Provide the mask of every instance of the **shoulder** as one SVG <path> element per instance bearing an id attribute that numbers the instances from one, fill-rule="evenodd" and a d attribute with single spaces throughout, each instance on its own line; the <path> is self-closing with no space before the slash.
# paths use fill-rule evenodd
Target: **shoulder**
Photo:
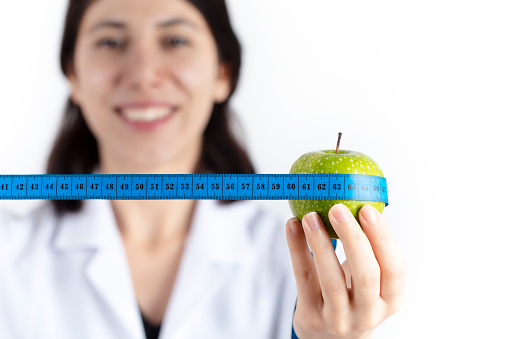
<path id="1" fill-rule="evenodd" d="M 250 256 L 255 262 L 271 256 L 273 264 L 287 264 L 289 260 L 289 255 L 285 232 L 285 221 L 284 217 L 267 209 L 261 204 L 251 201 L 238 201 L 226 204 L 219 201 L 209 200 L 202 200 L 198 204 L 195 223 L 201 239 L 206 239 L 207 243 L 214 242 L 213 248 L 221 252 L 238 258 L 242 256 Z"/>
<path id="2" fill-rule="evenodd" d="M 252 201 L 241 201 L 231 204 L 231 209 L 236 209 L 240 211 L 244 218 L 238 218 L 244 222 L 239 226 L 243 228 L 245 236 L 259 263 L 268 269 L 278 270 L 283 274 L 288 274 L 293 275 L 290 256 L 286 238 L 286 223 L 287 219 L 282 215 L 275 212 L 264 206 Z"/>
<path id="3" fill-rule="evenodd" d="M 39 240 L 49 240 L 54 231 L 56 224 L 56 216 L 53 212 L 52 206 L 47 200 L 40 205 L 34 208 L 27 213 L 22 215 L 4 209 L 0 209 L 0 258 L 5 260 L 24 253 L 32 245 Z"/>
<path id="4" fill-rule="evenodd" d="M 224 213 L 228 213 L 230 217 L 236 220 L 238 226 L 244 230 L 249 240 L 253 245 L 258 246 L 281 247 L 282 240 L 286 244 L 285 228 L 286 220 L 283 216 L 270 210 L 262 205 L 251 201 L 239 201 L 221 207 Z"/>

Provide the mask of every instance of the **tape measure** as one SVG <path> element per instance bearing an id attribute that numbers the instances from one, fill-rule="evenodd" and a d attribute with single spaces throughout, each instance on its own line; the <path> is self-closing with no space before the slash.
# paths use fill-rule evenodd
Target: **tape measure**
<path id="1" fill-rule="evenodd" d="M 91 199 L 124 200 L 204 199 L 221 200 L 355 200 L 384 202 L 388 206 L 386 178 L 377 176 L 354 174 L 88 174 L 84 175 L 68 174 L 42 174 L 40 175 L 0 175 L 0 200 L 46 199 L 53 200 L 80 200 Z"/>

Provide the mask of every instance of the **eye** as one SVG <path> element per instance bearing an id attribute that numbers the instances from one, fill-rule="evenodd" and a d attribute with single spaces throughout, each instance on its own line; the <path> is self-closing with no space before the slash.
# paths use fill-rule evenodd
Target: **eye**
<path id="1" fill-rule="evenodd" d="M 120 40 L 107 38 L 100 41 L 99 41 L 98 45 L 101 47 L 105 47 L 111 49 L 119 49 L 123 47 L 124 47 L 124 43 Z"/>
<path id="2" fill-rule="evenodd" d="M 189 41 L 186 39 L 182 37 L 172 37 L 164 39 L 164 43 L 166 46 L 173 47 L 183 47 L 189 45 Z"/>

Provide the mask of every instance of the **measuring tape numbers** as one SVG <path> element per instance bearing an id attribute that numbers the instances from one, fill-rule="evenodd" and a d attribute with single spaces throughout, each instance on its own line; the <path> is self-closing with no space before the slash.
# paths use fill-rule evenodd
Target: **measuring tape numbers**
<path id="1" fill-rule="evenodd" d="M 124 200 L 206 199 L 221 200 L 354 200 L 383 202 L 388 206 L 387 186 L 385 177 L 355 174 L 88 174 L 84 175 L 68 174 L 34 174 L 32 175 L 0 175 L 0 200 L 48 199 L 53 200 L 82 200 L 91 199 Z"/>

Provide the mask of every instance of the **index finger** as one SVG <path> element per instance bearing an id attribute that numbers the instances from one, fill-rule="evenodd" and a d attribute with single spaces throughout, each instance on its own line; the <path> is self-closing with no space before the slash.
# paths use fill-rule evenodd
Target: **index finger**
<path id="1" fill-rule="evenodd" d="M 318 307 L 322 299 L 317 273 L 311 253 L 309 250 L 301 223 L 297 218 L 292 218 L 287 221 L 286 230 L 286 235 L 288 244 L 297 287 L 298 303 L 303 303 L 308 307 Z"/>
<path id="2" fill-rule="evenodd" d="M 328 233 L 323 224 L 322 220 L 316 212 L 310 212 L 303 216 L 303 227 L 306 238 L 313 253 L 313 258 L 324 301 L 327 305 L 336 306 L 341 309 L 346 310 L 349 301 L 349 297 L 346 282 L 345 274 L 337 257 L 333 246 L 330 240 Z"/>

